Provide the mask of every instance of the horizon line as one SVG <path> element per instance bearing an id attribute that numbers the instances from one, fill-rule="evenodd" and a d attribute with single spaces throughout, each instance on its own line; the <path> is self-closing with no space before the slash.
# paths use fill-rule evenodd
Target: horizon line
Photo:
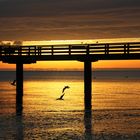
<path id="1" fill-rule="evenodd" d="M 62 71 L 68 71 L 72 72 L 76 71 L 74 72 L 78 71 L 76 72 L 80 71 L 78 72 L 82 71 L 81 72 L 85 70 L 83 69 L 24 69 L 24 71 L 44 71 L 48 72 L 46 71 L 51 72 L 58 72 L 56 71 L 62 72 L 60 71 L 64 72 Z M 92 69 L 92 71 L 108 70 L 140 70 L 140 68 L 96 68 Z M 16 69 L 0 69 L 0 71 L 16 71 Z"/>

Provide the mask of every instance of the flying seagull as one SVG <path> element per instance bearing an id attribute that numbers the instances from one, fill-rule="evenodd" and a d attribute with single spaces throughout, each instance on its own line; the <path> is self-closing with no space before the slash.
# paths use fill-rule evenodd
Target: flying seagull
<path id="1" fill-rule="evenodd" d="M 65 94 L 66 93 L 62 94 L 59 98 L 56 99 L 59 100 L 64 100 L 63 97 Z"/>
<path id="2" fill-rule="evenodd" d="M 67 88 L 71 88 L 69 86 L 65 86 L 62 91 L 63 94 L 64 92 Z"/>
<path id="3" fill-rule="evenodd" d="M 15 79 L 12 83 L 11 81 L 11 85 L 16 86 L 16 81 Z"/>
<path id="4" fill-rule="evenodd" d="M 65 86 L 62 91 L 63 94 L 58 98 L 56 99 L 59 100 L 64 100 L 63 97 L 65 95 L 64 91 L 66 90 L 64 89 L 71 88 L 69 86 Z"/>

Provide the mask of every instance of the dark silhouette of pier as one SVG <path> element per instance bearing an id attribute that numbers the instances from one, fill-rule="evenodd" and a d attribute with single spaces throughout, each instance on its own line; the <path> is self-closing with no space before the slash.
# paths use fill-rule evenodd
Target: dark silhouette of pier
<path id="1" fill-rule="evenodd" d="M 16 105 L 17 113 L 21 113 L 22 112 L 23 84 L 23 64 L 28 64 L 35 63 L 38 61 L 53 61 L 68 60 L 75 61 L 75 60 L 79 61 L 84 62 L 84 95 L 85 109 L 87 110 L 91 110 L 91 101 L 92 95 L 91 97 L 92 87 L 91 85 L 92 81 L 92 62 L 94 62 L 100 60 L 136 60 L 140 59 L 140 42 L 128 42 L 126 43 L 101 43 L 89 44 L 57 45 L 50 45 L 20 46 L 0 46 L 0 59 L 3 63 L 16 64 Z"/>

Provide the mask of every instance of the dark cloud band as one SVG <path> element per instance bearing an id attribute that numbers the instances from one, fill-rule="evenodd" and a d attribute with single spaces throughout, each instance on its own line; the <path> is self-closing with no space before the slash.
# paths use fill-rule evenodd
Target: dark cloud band
<path id="1" fill-rule="evenodd" d="M 67 14 L 75 13 L 79 12 L 78 13 L 82 12 L 83 13 L 89 11 L 93 11 L 100 10 L 100 11 L 109 9 L 124 8 L 140 8 L 140 1 L 138 0 L 2 0 L 4 1 L 0 1 L 0 16 L 4 16 L 21 17 L 26 16 L 24 17 L 31 16 L 29 17 L 36 16 L 51 16 Z"/>
<path id="2" fill-rule="evenodd" d="M 103 38 L 136 37 L 140 37 L 140 4 L 140 0 L 80 0 L 4 0 L 0 2 L 0 40 L 38 40 L 61 39 L 80 39 Z"/>

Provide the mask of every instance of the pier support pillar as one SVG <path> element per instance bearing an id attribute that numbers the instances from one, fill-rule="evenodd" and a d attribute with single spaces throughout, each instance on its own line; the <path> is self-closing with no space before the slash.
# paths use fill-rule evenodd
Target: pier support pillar
<path id="1" fill-rule="evenodd" d="M 16 63 L 16 114 L 18 115 L 22 114 L 23 104 L 23 63 Z"/>
<path id="2" fill-rule="evenodd" d="M 84 61 L 84 98 L 85 110 L 91 110 L 92 106 L 91 107 L 92 95 L 92 62 L 90 61 Z"/>

